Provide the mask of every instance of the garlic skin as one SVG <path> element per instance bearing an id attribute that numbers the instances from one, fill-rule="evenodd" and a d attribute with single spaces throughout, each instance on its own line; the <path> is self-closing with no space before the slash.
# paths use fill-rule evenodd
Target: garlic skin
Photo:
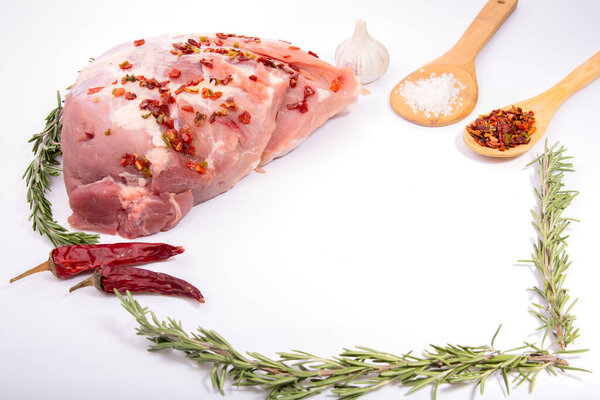
<path id="1" fill-rule="evenodd" d="M 346 67 L 350 67 L 363 84 L 369 83 L 375 81 L 387 71 L 389 64 L 389 54 L 384 45 L 370 36 L 367 31 L 365 20 L 357 20 L 353 36 L 339 44 L 335 53 L 335 61 L 337 66 L 341 68 Z"/>

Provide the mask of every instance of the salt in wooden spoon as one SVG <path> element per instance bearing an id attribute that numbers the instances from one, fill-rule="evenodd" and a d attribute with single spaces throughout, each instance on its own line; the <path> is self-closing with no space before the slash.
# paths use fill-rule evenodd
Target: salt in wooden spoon
<path id="1" fill-rule="evenodd" d="M 390 102 L 393 110 L 409 121 L 426 126 L 442 126 L 451 124 L 463 119 L 473 110 L 478 98 L 478 88 L 475 70 L 475 58 L 482 48 L 517 6 L 518 0 L 489 0 L 459 40 L 450 50 L 440 57 L 420 68 L 406 77 L 395 86 L 391 93 Z M 448 116 L 440 114 L 436 117 L 432 114 L 428 118 L 423 111 L 414 112 L 412 108 L 405 102 L 399 92 L 399 88 L 408 80 L 415 82 L 421 79 L 428 79 L 434 72 L 438 77 L 443 73 L 451 74 L 466 87 L 458 93 L 462 100 L 462 106 L 457 102 Z"/>
<path id="2" fill-rule="evenodd" d="M 463 134 L 463 138 L 468 147 L 474 151 L 482 155 L 492 157 L 513 157 L 518 156 L 526 152 L 538 142 L 544 134 L 554 114 L 561 105 L 565 101 L 572 95 L 586 86 L 600 76 L 600 50 L 586 61 L 575 69 L 560 82 L 546 91 L 534 97 L 502 108 L 506 110 L 510 109 L 512 105 L 522 108 L 524 112 L 530 111 L 534 112 L 536 130 L 533 134 L 529 143 L 511 148 L 501 151 L 479 145 L 465 129 Z"/>

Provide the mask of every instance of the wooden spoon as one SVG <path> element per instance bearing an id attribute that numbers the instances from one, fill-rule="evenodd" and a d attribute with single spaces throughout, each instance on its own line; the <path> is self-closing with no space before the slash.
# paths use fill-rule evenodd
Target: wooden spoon
<path id="1" fill-rule="evenodd" d="M 409 75 L 397 84 L 391 92 L 390 101 L 392 108 L 400 115 L 406 119 L 415 123 L 426 126 L 442 126 L 454 123 L 464 118 L 473 110 L 478 98 L 478 88 L 475 71 L 475 58 L 482 48 L 517 6 L 518 0 L 489 0 L 459 40 L 448 52 Z M 414 112 L 410 106 L 406 104 L 399 92 L 399 88 L 408 80 L 415 82 L 422 78 L 426 79 L 430 77 L 433 72 L 439 77 L 442 73 L 451 74 L 466 87 L 458 93 L 462 101 L 462 106 L 457 102 L 448 116 L 440 114 L 436 118 L 432 113 L 428 118 L 423 111 Z"/>
<path id="2" fill-rule="evenodd" d="M 524 145 L 521 145 L 501 151 L 479 145 L 465 129 L 463 134 L 463 138 L 468 147 L 474 151 L 482 155 L 492 157 L 513 157 L 518 156 L 526 152 L 538 142 L 544 134 L 554 114 L 561 105 L 565 101 L 572 95 L 586 86 L 600 76 L 600 50 L 586 61 L 575 69 L 560 82 L 546 91 L 534 97 L 502 108 L 503 109 L 510 109 L 512 105 L 520 107 L 525 111 L 533 111 L 534 113 L 536 130 L 533 134 L 529 143 Z"/>

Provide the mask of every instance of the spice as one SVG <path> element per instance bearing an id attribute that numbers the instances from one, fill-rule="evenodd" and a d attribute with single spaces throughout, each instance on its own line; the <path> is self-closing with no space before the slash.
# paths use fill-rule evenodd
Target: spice
<path id="1" fill-rule="evenodd" d="M 131 165 L 135 166 L 146 178 L 152 177 L 152 173 L 150 169 L 151 162 L 145 157 L 142 158 L 141 159 L 137 153 L 130 154 L 125 152 L 120 161 L 120 165 L 124 167 Z"/>
<path id="2" fill-rule="evenodd" d="M 193 160 L 189 160 L 186 165 L 187 168 L 191 170 L 195 171 L 201 174 L 202 174 L 206 173 L 207 163 L 206 161 L 201 161 L 203 162 L 197 163 Z"/>
<path id="3" fill-rule="evenodd" d="M 110 136 L 111 134 L 111 129 L 109 129 L 111 128 L 107 129 L 104 133 L 106 136 Z"/>
<path id="4" fill-rule="evenodd" d="M 533 111 L 525 112 L 519 107 L 511 106 L 510 110 L 505 110 L 497 109 L 486 115 L 480 116 L 471 124 L 466 127 L 467 130 L 478 144 L 485 147 L 496 148 L 501 151 L 505 151 L 507 147 L 512 148 L 522 144 L 529 143 L 531 136 L 536 130 L 535 119 Z"/>
<path id="5" fill-rule="evenodd" d="M 125 93 L 127 91 L 123 88 L 117 88 L 113 89 L 112 93 L 115 97 L 119 97 Z"/>
<path id="6" fill-rule="evenodd" d="M 168 72 L 170 73 L 168 74 L 170 78 L 178 78 L 181 74 L 180 70 L 174 68 Z"/>
<path id="7" fill-rule="evenodd" d="M 89 88 L 87 92 L 88 96 L 89 95 L 97 93 L 103 89 L 105 87 L 96 87 L 92 88 Z"/>
<path id="8" fill-rule="evenodd" d="M 384 45 L 370 36 L 366 28 L 366 23 L 363 19 L 356 22 L 353 36 L 339 44 L 335 53 L 335 61 L 337 66 L 341 68 L 348 67 L 357 75 L 362 83 L 367 83 L 375 81 L 383 75 L 388 69 L 390 57 L 388 52 Z"/>
<path id="9" fill-rule="evenodd" d="M 432 115 L 436 118 L 441 115 L 445 116 L 449 116 L 454 108 L 462 106 L 463 99 L 459 96 L 460 92 L 467 87 L 461 82 L 451 73 L 443 73 L 439 76 L 432 72 L 429 78 L 422 78 L 414 82 L 408 80 L 394 93 L 399 93 L 407 105 L 416 113 L 421 110 L 428 119 Z"/>
<path id="10" fill-rule="evenodd" d="M 249 124 L 251 119 L 251 116 L 249 112 L 247 111 L 243 111 L 239 116 L 239 121 L 245 124 Z"/>
<path id="11" fill-rule="evenodd" d="M 97 268 L 104 265 L 113 266 L 136 265 L 163 260 L 184 252 L 181 246 L 176 247 L 168 244 L 158 243 L 130 242 L 126 243 L 101 244 L 93 245 L 73 245 L 54 248 L 51 252 L 48 260 L 16 277 L 10 280 L 11 283 L 29 275 L 43 271 L 50 271 L 60 279 L 67 279 L 81 272 Z"/>
<path id="12" fill-rule="evenodd" d="M 93 286 L 102 291 L 113 294 L 115 290 L 122 292 L 128 291 L 133 292 L 150 292 L 169 295 L 189 297 L 194 299 L 201 303 L 204 303 L 204 298 L 200 291 L 188 282 L 170 275 L 133 267 L 125 266 L 116 267 L 107 265 L 99 268 L 96 271 L 91 277 L 70 288 L 70 292 L 86 286 Z"/>
<path id="13" fill-rule="evenodd" d="M 125 97 L 125 99 L 129 100 L 133 100 L 137 98 L 137 95 L 134 93 L 130 92 L 126 92 Z"/>
<path id="14" fill-rule="evenodd" d="M 132 64 L 130 64 L 128 60 L 125 61 L 119 64 L 119 67 L 124 70 L 132 68 Z"/>
<path id="15" fill-rule="evenodd" d="M 143 39 L 138 39 L 140 40 L 135 40 L 133 43 L 135 47 L 140 46 L 144 44 L 145 44 L 145 40 Z"/>

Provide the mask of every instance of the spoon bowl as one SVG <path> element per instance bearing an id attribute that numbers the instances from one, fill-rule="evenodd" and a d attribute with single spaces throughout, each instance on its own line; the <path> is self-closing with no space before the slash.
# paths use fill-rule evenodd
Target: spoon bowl
<path id="1" fill-rule="evenodd" d="M 431 63 L 410 74 L 397 84 L 392 91 L 390 98 L 391 105 L 395 112 L 407 119 L 417 124 L 425 126 L 444 126 L 452 124 L 465 118 L 473 109 L 477 101 L 478 95 L 478 87 L 476 79 L 473 73 L 464 68 L 457 65 Z M 428 79 L 434 76 L 440 77 L 443 74 L 452 74 L 464 87 L 460 92 L 452 107 L 451 112 L 446 115 L 441 113 L 437 115 L 431 113 L 427 114 L 422 110 L 414 109 L 404 101 L 400 93 L 401 88 L 408 82 L 416 83 L 419 79 Z"/>
<path id="2" fill-rule="evenodd" d="M 478 88 L 475 70 L 475 58 L 482 48 L 517 6 L 518 0 L 489 0 L 456 44 L 445 54 L 410 74 L 396 85 L 390 94 L 390 103 L 395 112 L 409 121 L 425 126 L 442 126 L 451 124 L 463 119 L 473 110 L 478 98 Z M 464 87 L 460 91 L 448 115 L 428 113 L 413 110 L 404 100 L 400 93 L 400 88 L 409 81 L 415 82 L 420 79 L 429 79 L 433 72 L 437 77 L 444 73 L 453 75 Z"/>
<path id="3" fill-rule="evenodd" d="M 531 137 L 529 143 L 506 149 L 505 151 L 482 146 L 475 141 L 469 132 L 465 129 L 463 133 L 463 139 L 466 145 L 475 152 L 484 156 L 500 158 L 508 158 L 518 156 L 526 152 L 534 146 L 544 135 L 550 123 L 553 116 L 560 106 L 572 95 L 586 86 L 600 76 L 600 50 L 590 58 L 576 68 L 560 82 L 546 91 L 532 98 L 512 104 L 501 108 L 508 111 L 512 106 L 521 107 L 524 112 L 530 111 L 534 112 L 536 130 Z"/>

